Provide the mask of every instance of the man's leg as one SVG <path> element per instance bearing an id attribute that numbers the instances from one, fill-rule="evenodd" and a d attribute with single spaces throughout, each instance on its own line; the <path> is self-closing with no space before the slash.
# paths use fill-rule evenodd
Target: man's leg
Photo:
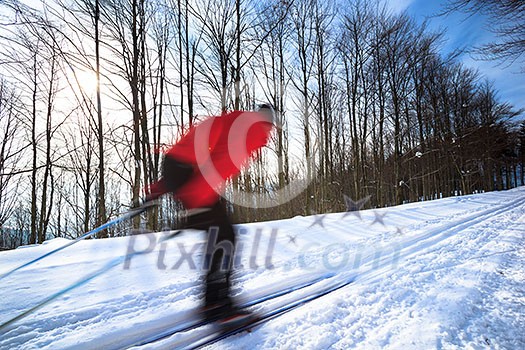
<path id="1" fill-rule="evenodd" d="M 225 206 L 222 201 L 218 201 L 208 210 L 199 214 L 193 215 L 188 218 L 187 228 L 191 228 L 208 231 L 208 242 L 205 254 L 205 266 L 207 273 L 205 279 L 205 308 L 210 310 L 207 316 L 211 317 L 225 313 L 231 310 L 233 306 L 230 296 L 231 276 L 233 265 L 235 250 L 235 232 L 227 214 Z M 182 185 L 191 178 L 194 172 L 191 166 L 177 161 L 166 156 L 164 160 L 162 177 L 166 187 L 169 192 L 175 192 Z"/>
<path id="2" fill-rule="evenodd" d="M 233 227 L 228 217 L 224 204 L 219 200 L 210 210 L 198 215 L 191 216 L 187 227 L 205 230 L 208 232 L 208 242 L 206 247 L 204 267 L 207 271 L 205 282 L 205 309 L 210 309 L 208 316 L 213 316 L 230 311 L 233 305 L 230 297 L 231 275 L 235 250 L 235 235 Z"/>

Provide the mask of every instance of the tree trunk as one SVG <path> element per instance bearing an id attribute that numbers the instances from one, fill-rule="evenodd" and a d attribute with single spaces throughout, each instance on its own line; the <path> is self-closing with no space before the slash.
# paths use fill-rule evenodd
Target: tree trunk
<path id="1" fill-rule="evenodd" d="M 105 170 L 104 139 L 102 111 L 100 76 L 100 48 L 99 31 L 100 9 L 100 0 L 96 0 L 95 5 L 94 32 L 95 30 L 95 53 L 96 65 L 95 69 L 96 77 L 96 94 L 97 116 L 97 122 L 98 154 L 99 152 L 98 177 L 99 180 L 98 185 L 98 197 L 97 201 L 98 205 L 98 212 L 96 226 L 99 226 L 103 224 L 107 221 L 105 192 Z M 98 238 L 106 238 L 108 235 L 106 229 L 98 234 Z"/>

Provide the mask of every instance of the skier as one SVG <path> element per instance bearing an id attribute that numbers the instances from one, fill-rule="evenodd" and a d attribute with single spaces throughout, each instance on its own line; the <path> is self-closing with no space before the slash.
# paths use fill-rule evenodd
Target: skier
<path id="1" fill-rule="evenodd" d="M 210 118 L 193 127 L 174 145 L 164 155 L 162 174 L 160 180 L 150 186 L 146 201 L 154 200 L 167 193 L 171 193 L 188 209 L 204 209 L 199 214 L 191 215 L 188 219 L 187 227 L 207 231 L 208 237 L 204 266 L 208 270 L 205 279 L 205 294 L 202 312 L 204 317 L 209 319 L 236 320 L 250 314 L 238 308 L 230 295 L 231 276 L 235 251 L 235 233 L 227 214 L 225 205 L 221 198 L 223 188 L 227 180 L 238 175 L 242 167 L 253 155 L 258 150 L 267 144 L 274 122 L 275 112 L 269 104 L 262 104 L 256 112 L 237 111 Z"/>

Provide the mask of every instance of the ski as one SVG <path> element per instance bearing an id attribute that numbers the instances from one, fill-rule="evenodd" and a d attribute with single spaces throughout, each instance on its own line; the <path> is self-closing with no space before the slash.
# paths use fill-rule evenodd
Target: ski
<path id="1" fill-rule="evenodd" d="M 196 349 L 211 345 L 219 341 L 261 325 L 286 313 L 296 309 L 301 306 L 336 291 L 353 283 L 356 276 L 351 277 L 333 283 L 310 294 L 305 297 L 291 301 L 277 308 L 269 310 L 258 315 L 249 321 L 236 326 L 224 328 L 212 328 L 210 333 L 202 335 L 202 332 L 188 338 L 182 339 L 174 343 L 169 344 L 169 348 L 184 349 Z"/>
<path id="2" fill-rule="evenodd" d="M 125 345 L 120 344 L 118 348 L 121 349 L 126 349 L 130 347 L 142 346 L 163 340 L 177 333 L 184 333 L 210 324 L 219 320 L 220 319 L 206 319 L 196 318 L 198 319 L 181 320 L 165 330 L 135 342 L 131 342 Z M 247 301 L 240 303 L 239 307 L 243 309 L 255 306 L 267 301 L 286 295 L 313 285 L 319 282 L 330 278 L 334 276 L 331 272 L 292 286 L 287 287 L 271 292 L 262 295 Z"/>
<path id="3" fill-rule="evenodd" d="M 50 256 L 94 235 L 112 226 L 141 214 L 154 206 L 155 206 L 159 203 L 152 201 L 151 202 L 147 202 L 136 208 L 134 208 L 107 222 L 105 224 L 101 225 L 71 241 L 64 245 L 42 255 L 15 268 L 10 270 L 7 272 L 0 275 L 0 280 L 5 278 L 17 271 L 29 266 L 42 260 L 45 258 Z"/>
<path id="4" fill-rule="evenodd" d="M 105 265 L 99 269 L 85 276 L 74 283 L 54 293 L 40 301 L 39 303 L 21 313 L 15 317 L 1 324 L 0 325 L 0 331 L 20 320 L 26 317 L 32 313 L 48 304 L 63 295 L 89 282 L 95 278 L 105 273 L 124 262 L 136 256 L 144 253 L 144 251 L 134 251 L 134 252 L 117 257 L 111 260 Z M 177 236 L 182 231 L 174 231 L 160 238 L 159 243 L 163 242 Z"/>

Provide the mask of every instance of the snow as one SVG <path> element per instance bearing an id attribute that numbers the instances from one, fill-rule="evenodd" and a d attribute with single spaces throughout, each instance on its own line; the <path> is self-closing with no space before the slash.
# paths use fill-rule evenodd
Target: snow
<path id="1" fill-rule="evenodd" d="M 254 298 L 281 287 L 295 285 L 327 273 L 334 274 L 329 279 L 255 307 L 261 311 L 280 305 L 332 281 L 356 277 L 353 283 L 270 321 L 248 333 L 240 334 L 209 346 L 214 349 L 288 349 L 292 348 L 315 349 L 525 349 L 525 186 L 511 190 L 448 198 L 387 208 L 293 218 L 288 220 L 240 225 L 241 255 L 237 256 L 234 292 L 240 300 Z M 80 242 L 0 280 L 0 324 L 12 319 L 45 298 L 133 250 L 145 252 L 118 266 L 73 290 L 0 331 L 0 349 L 110 349 L 123 347 L 187 318 L 195 317 L 193 312 L 200 304 L 201 263 L 205 242 L 204 232 L 187 231 L 175 238 L 159 243 L 163 233 Z M 44 244 L 0 253 L 0 275 L 69 242 L 63 239 L 54 239 Z M 202 328 L 136 349 L 169 349 L 183 337 L 202 337 L 207 328 Z"/>

